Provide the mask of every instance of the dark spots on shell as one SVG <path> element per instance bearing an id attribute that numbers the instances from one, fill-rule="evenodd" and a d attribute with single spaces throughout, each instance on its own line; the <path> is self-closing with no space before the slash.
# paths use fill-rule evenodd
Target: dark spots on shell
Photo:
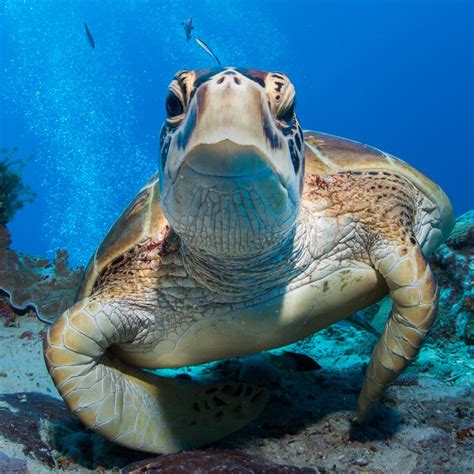
<path id="1" fill-rule="evenodd" d="M 124 255 L 121 255 L 117 257 L 111 262 L 111 266 L 116 266 L 120 265 L 123 261 L 124 259 Z"/>
<path id="2" fill-rule="evenodd" d="M 410 242 L 414 245 L 418 242 L 416 240 L 412 235 L 410 238 Z"/>
<path id="3" fill-rule="evenodd" d="M 275 133 L 274 132 L 272 128 L 269 120 L 267 116 L 264 116 L 263 123 L 263 130 L 269 142 L 272 149 L 280 148 L 281 144 L 279 136 Z"/>
<path id="4" fill-rule="evenodd" d="M 281 96 L 280 95 L 276 95 L 275 98 L 276 100 L 280 100 Z"/>
<path id="5" fill-rule="evenodd" d="M 370 188 L 371 190 L 375 190 L 377 188 L 375 186 L 371 186 Z"/>
<path id="6" fill-rule="evenodd" d="M 295 174 L 297 174 L 299 169 L 300 163 L 299 157 L 297 153 L 294 145 L 293 140 L 289 140 L 288 143 L 289 151 L 291 160 L 294 168 Z"/>
<path id="7" fill-rule="evenodd" d="M 360 171 L 352 171 L 351 173 L 354 175 L 360 175 L 363 173 Z"/>
<path id="8" fill-rule="evenodd" d="M 369 175 L 373 175 L 374 176 L 380 174 L 376 171 L 369 171 L 368 173 Z"/>

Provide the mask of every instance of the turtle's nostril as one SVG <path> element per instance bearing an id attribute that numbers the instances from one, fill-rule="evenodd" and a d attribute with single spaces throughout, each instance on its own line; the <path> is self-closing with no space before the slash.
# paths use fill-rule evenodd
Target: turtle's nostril
<path id="1" fill-rule="evenodd" d="M 217 84 L 222 84 L 225 79 L 225 78 L 223 75 L 219 80 L 218 78 Z"/>
<path id="2" fill-rule="evenodd" d="M 235 84 L 239 85 L 241 84 L 241 80 L 237 77 L 234 77 L 234 80 Z"/>

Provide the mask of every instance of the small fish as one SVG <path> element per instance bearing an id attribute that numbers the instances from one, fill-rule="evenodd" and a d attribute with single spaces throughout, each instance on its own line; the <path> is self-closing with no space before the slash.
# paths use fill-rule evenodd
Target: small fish
<path id="1" fill-rule="evenodd" d="M 93 50 L 94 48 L 95 50 L 95 42 L 89 29 L 87 24 L 85 22 L 84 25 L 87 38 L 89 43 Z"/>
<path id="2" fill-rule="evenodd" d="M 191 38 L 191 32 L 194 28 L 192 25 L 192 17 L 189 18 L 189 19 L 184 22 L 181 23 L 184 28 L 184 29 L 186 36 L 187 41 L 189 41 Z"/>
<path id="3" fill-rule="evenodd" d="M 220 61 L 210 48 L 201 40 L 199 38 L 195 38 L 196 41 L 198 45 L 204 49 L 208 54 L 216 60 L 219 65 L 221 65 L 221 63 Z"/>

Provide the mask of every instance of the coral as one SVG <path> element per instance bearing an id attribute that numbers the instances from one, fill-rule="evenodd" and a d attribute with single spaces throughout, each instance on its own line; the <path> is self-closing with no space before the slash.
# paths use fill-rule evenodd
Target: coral
<path id="1" fill-rule="evenodd" d="M 0 395 L 0 401 L 2 404 L 0 410 L 0 433 L 5 439 L 23 446 L 23 452 L 41 461 L 50 466 L 54 466 L 54 459 L 51 452 L 51 447 L 43 440 L 39 434 L 42 427 L 42 420 L 47 420 L 52 423 L 55 422 L 68 420 L 74 423 L 74 418 L 65 405 L 53 398 L 39 393 L 17 393 L 15 394 L 4 394 Z"/>
<path id="2" fill-rule="evenodd" d="M 474 287 L 473 283 L 474 267 L 474 211 L 470 211 L 457 219 L 453 230 L 449 238 L 430 258 L 430 263 L 437 277 L 441 289 L 440 294 L 439 313 L 433 330 L 429 333 L 431 337 L 436 339 L 440 336 L 448 338 L 463 337 L 466 344 L 474 345 Z"/>
<path id="3" fill-rule="evenodd" d="M 187 452 L 171 455 L 166 455 L 153 459 L 147 459 L 137 462 L 125 467 L 122 471 L 124 473 L 134 473 L 151 472 L 163 474 L 170 474 L 175 473 L 186 474 L 201 473 L 218 474 L 222 473 L 235 474 L 309 474 L 318 472 L 311 468 L 299 468 L 295 466 L 271 464 L 259 457 L 239 450 L 234 450 L 224 449 L 222 450 L 210 449 L 205 451 L 199 451 Z"/>
<path id="4" fill-rule="evenodd" d="M 25 164 L 31 159 L 31 157 L 21 160 L 15 159 L 15 155 L 17 151 L 16 147 L 11 150 L 4 148 L 0 150 L 0 225 L 5 225 L 12 220 L 16 212 L 22 208 L 24 204 L 33 200 L 34 194 L 29 186 L 25 185 L 22 181 L 21 175 Z"/>
<path id="5" fill-rule="evenodd" d="M 15 309 L 34 308 L 38 315 L 47 319 L 54 320 L 66 309 L 72 305 L 84 272 L 82 267 L 76 270 L 70 269 L 67 264 L 67 252 L 59 249 L 52 264 L 45 258 L 33 257 L 16 252 L 10 248 L 10 236 L 6 226 L 0 225 L 0 289 L 7 293 L 11 304 Z M 8 311 L 2 311 L 8 318 L 10 325 L 12 321 L 12 310 Z"/>

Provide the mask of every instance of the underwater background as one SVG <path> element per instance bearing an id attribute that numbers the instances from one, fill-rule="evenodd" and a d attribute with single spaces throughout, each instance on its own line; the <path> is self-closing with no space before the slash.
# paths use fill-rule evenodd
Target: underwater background
<path id="1" fill-rule="evenodd" d="M 187 43 L 181 22 L 193 17 L 193 36 L 205 41 L 225 65 L 242 66 L 286 72 L 297 89 L 297 113 L 303 128 L 318 130 L 367 143 L 402 158 L 430 176 L 449 194 L 457 216 L 473 207 L 473 59 L 472 2 L 467 0 L 305 1 L 232 0 L 170 1 L 122 0 L 97 1 L 5 0 L 0 2 L 1 79 L 0 84 L 0 147 L 18 147 L 17 157 L 35 156 L 25 167 L 23 180 L 37 194 L 33 203 L 26 206 L 9 225 L 14 250 L 52 257 L 56 248 L 67 248 L 73 265 L 85 264 L 109 227 L 157 167 L 159 131 L 165 116 L 164 104 L 168 83 L 177 70 L 210 67 L 215 62 L 192 40 Z M 86 21 L 97 46 L 90 47 L 83 27 Z"/>
<path id="2" fill-rule="evenodd" d="M 474 135 L 473 113 L 474 13 L 472 0 L 292 0 L 203 0 L 199 1 L 95 0 L 0 0 L 0 473 L 87 472 L 210 472 L 301 474 L 333 472 L 463 474 L 474 471 Z M 252 424 L 205 449 L 160 456 L 125 449 L 88 429 L 66 407 L 45 367 L 42 345 L 51 322 L 72 306 L 84 275 L 84 266 L 112 223 L 158 166 L 158 137 L 164 117 L 167 87 L 176 70 L 213 67 L 214 61 L 193 39 L 204 40 L 224 64 L 281 71 L 290 76 L 297 90 L 297 114 L 303 127 L 357 140 L 398 156 L 431 177 L 450 196 L 457 220 L 450 236 L 428 259 L 440 289 L 438 314 L 417 357 L 386 391 L 366 425 L 354 427 L 353 417 L 367 364 L 386 323 L 393 302 L 388 297 L 327 328 L 294 344 L 249 356 L 176 369 L 160 369 L 160 374 L 186 381 L 248 383 L 266 387 L 271 396 L 267 407 Z M 181 22 L 193 17 L 192 39 L 188 42 Z"/>

